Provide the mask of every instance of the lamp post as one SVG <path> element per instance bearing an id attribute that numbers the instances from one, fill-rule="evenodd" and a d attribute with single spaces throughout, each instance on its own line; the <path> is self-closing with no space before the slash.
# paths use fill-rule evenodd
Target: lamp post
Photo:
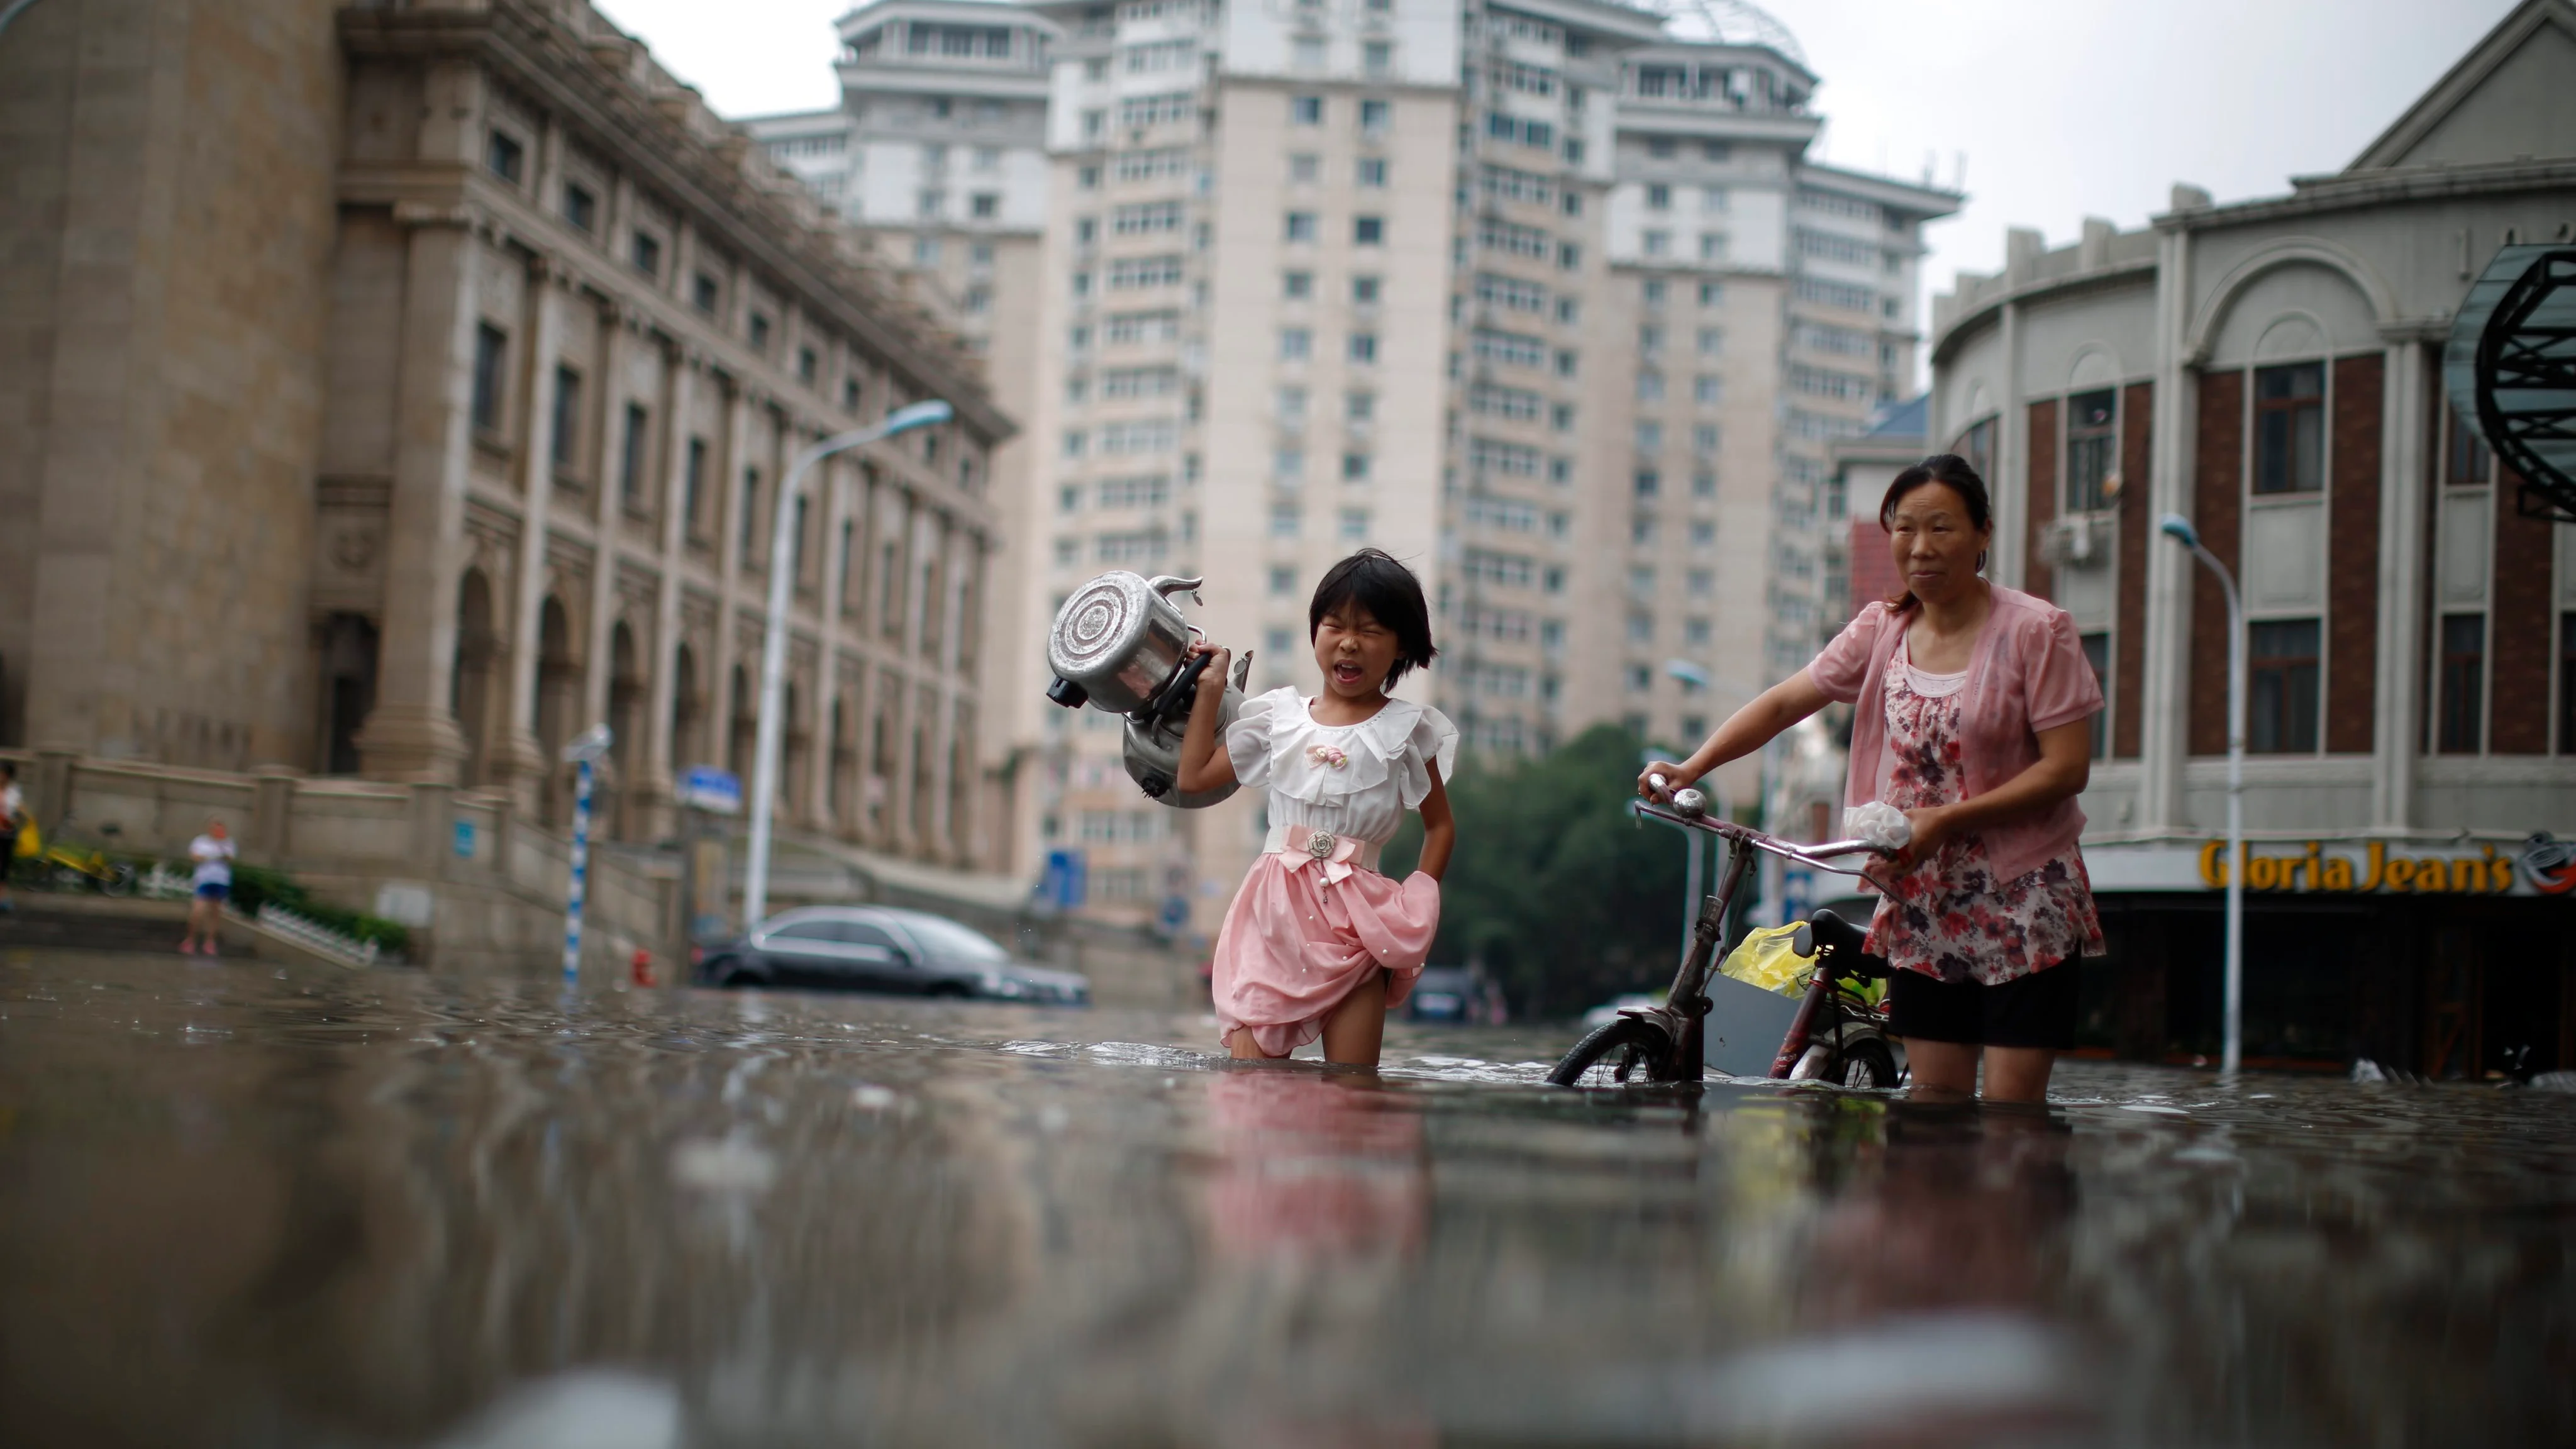
<path id="1" fill-rule="evenodd" d="M 2159 521 L 2159 530 L 2185 547 L 2215 576 L 2223 591 L 2229 616 L 2228 743 L 2227 811 L 2228 823 L 2228 869 L 2225 906 L 2223 1074 L 2235 1074 L 2241 1066 L 2243 970 L 2243 920 L 2244 860 L 2242 806 L 2243 764 L 2246 729 L 2246 628 L 2238 586 L 2230 570 L 2201 543 L 2191 522 L 2170 512 Z"/>
<path id="2" fill-rule="evenodd" d="M 744 928 L 747 932 L 765 916 L 773 816 L 783 724 L 781 706 L 786 666 L 788 615 L 793 567 L 795 505 L 809 469 L 826 457 L 913 429 L 945 421 L 954 415 L 950 403 L 935 399 L 900 408 L 875 425 L 827 437 L 796 456 L 775 499 L 772 547 L 769 556 L 769 585 L 745 885 Z"/>

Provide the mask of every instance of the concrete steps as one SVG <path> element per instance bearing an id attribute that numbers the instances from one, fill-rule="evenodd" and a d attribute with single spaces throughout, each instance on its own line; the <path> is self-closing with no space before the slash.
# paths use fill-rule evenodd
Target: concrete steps
<path id="1" fill-rule="evenodd" d="M 74 949 L 175 954 L 186 928 L 188 901 L 12 890 L 13 911 L 0 914 L 0 948 Z M 222 948 L 226 954 L 346 968 L 348 964 L 281 933 L 228 912 L 219 931 Z"/>

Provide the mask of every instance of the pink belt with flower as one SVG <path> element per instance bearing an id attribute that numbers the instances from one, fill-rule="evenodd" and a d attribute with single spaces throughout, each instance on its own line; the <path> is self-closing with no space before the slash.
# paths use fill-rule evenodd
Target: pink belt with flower
<path id="1" fill-rule="evenodd" d="M 1269 830 L 1264 851 L 1282 856 L 1284 866 L 1292 872 L 1313 866 L 1322 868 L 1327 884 L 1339 882 L 1358 870 L 1376 870 L 1383 842 L 1368 842 L 1311 826 L 1274 824 Z"/>

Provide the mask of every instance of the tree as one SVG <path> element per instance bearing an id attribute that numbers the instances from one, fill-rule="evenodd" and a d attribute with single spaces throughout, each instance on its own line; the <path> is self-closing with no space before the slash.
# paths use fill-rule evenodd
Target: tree
<path id="1" fill-rule="evenodd" d="M 1617 725 L 1599 725 L 1542 759 L 1491 769 L 1469 759 L 1448 786 L 1459 842 L 1444 882 L 1442 920 L 1432 959 L 1444 962 L 1480 962 L 1502 986 L 1516 1015 L 1566 1017 L 1623 992 L 1653 990 L 1668 984 L 1677 959 L 1686 856 L 1682 839 L 1671 827 L 1640 823 L 1627 810 L 1639 764 L 1638 740 Z M 1419 820 L 1410 817 L 1384 853 L 1386 873 L 1401 879 L 1419 856 Z"/>

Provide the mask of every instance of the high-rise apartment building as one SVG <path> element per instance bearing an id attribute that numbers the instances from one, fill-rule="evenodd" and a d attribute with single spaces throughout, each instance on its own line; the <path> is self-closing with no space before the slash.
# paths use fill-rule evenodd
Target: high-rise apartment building
<path id="1" fill-rule="evenodd" d="M 1259 838 L 1257 802 L 1179 813 L 1145 801 L 1119 766 L 1117 720 L 1044 702 L 1043 639 L 1057 600 L 1104 568 L 1207 575 L 1207 633 L 1255 656 L 1251 688 L 1311 680 L 1304 606 L 1323 569 L 1364 542 L 1411 562 L 1435 596 L 1444 659 L 1416 683 L 1487 757 L 1539 752 L 1604 719 L 1677 740 L 1806 660 L 1828 631 L 1820 602 L 1838 565 L 1823 450 L 1911 385 L 1919 224 L 1956 206 L 1954 194 L 1810 164 L 1815 80 L 1786 30 L 1751 6 L 1707 2 L 1673 17 L 1595 0 L 1283 0 L 1277 3 L 881 0 L 843 20 L 845 106 L 820 118 L 771 118 L 754 129 L 861 220 L 967 300 L 960 326 L 989 340 L 998 400 L 1026 423 L 1005 572 L 1021 594 L 1015 617 L 996 608 L 990 682 L 1010 756 L 1020 869 L 1054 848 L 1084 852 L 1095 913 L 1141 920 L 1181 896 L 1207 931 Z M 1030 205 L 1043 209 L 1030 323 L 979 323 L 955 239 L 1010 237 Z M 977 143 L 994 148 L 990 217 L 955 159 Z M 1019 119 L 1043 91 L 1043 134 Z"/>

